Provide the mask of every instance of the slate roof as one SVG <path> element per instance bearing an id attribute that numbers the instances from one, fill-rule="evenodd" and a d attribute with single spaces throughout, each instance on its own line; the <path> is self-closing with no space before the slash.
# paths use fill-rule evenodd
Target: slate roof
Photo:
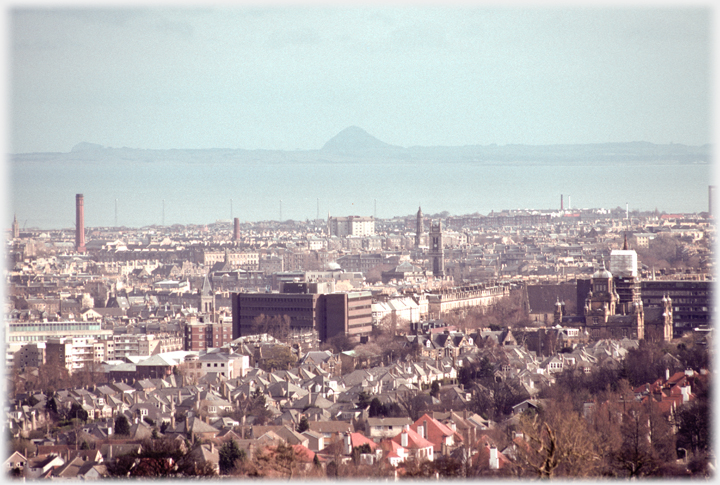
<path id="1" fill-rule="evenodd" d="M 577 285 L 569 283 L 560 283 L 562 284 L 544 285 L 527 285 L 527 292 L 529 309 L 531 314 L 542 313 L 554 313 L 555 309 L 555 304 L 558 300 L 562 302 L 569 301 L 577 303 Z"/>

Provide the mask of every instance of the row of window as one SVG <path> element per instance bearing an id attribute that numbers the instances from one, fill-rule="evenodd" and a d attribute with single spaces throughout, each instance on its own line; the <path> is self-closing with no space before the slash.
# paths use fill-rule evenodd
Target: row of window
<path id="1" fill-rule="evenodd" d="M 10 323 L 9 328 L 11 332 L 47 332 L 56 331 L 79 330 L 84 330 L 88 331 L 95 330 L 101 330 L 101 324 L 73 323 L 36 323 L 32 324 L 24 323 Z"/>

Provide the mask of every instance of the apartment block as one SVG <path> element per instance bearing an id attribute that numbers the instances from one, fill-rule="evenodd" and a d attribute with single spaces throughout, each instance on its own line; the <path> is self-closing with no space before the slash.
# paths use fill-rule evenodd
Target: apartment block
<path id="1" fill-rule="evenodd" d="M 186 325 L 185 330 L 185 341 L 184 350 L 191 351 L 198 351 L 205 350 L 209 348 L 218 348 L 230 342 L 233 338 L 233 330 L 232 323 L 208 323 L 199 322 Z"/>

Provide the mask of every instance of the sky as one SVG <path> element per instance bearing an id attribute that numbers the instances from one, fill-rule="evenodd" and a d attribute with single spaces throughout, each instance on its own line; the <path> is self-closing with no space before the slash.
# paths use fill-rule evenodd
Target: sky
<path id="1" fill-rule="evenodd" d="M 699 145 L 711 142 L 712 8 L 702 5 L 691 7 L 641 5 L 633 8 L 600 7 L 500 8 L 432 5 L 421 7 L 378 8 L 330 8 L 310 6 L 175 8 L 101 8 L 20 6 L 8 9 L 8 144 L 10 153 L 67 152 L 79 142 L 144 149 L 186 149 L 225 148 L 299 150 L 315 150 L 343 129 L 355 124 L 386 143 L 403 146 L 599 143 L 639 141 Z"/>

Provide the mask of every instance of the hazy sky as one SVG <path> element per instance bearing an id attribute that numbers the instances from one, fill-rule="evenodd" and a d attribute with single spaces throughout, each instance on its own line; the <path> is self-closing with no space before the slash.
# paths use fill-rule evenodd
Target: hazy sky
<path id="1" fill-rule="evenodd" d="M 642 141 L 697 145 L 711 142 L 711 8 L 634 8 L 552 9 L 428 8 L 218 8 L 149 9 L 19 8 L 9 10 L 10 152 L 68 151 L 82 141 L 113 147 L 178 148 L 316 149 L 344 128 L 356 124 L 385 142 L 397 145 L 542 144 Z"/>

